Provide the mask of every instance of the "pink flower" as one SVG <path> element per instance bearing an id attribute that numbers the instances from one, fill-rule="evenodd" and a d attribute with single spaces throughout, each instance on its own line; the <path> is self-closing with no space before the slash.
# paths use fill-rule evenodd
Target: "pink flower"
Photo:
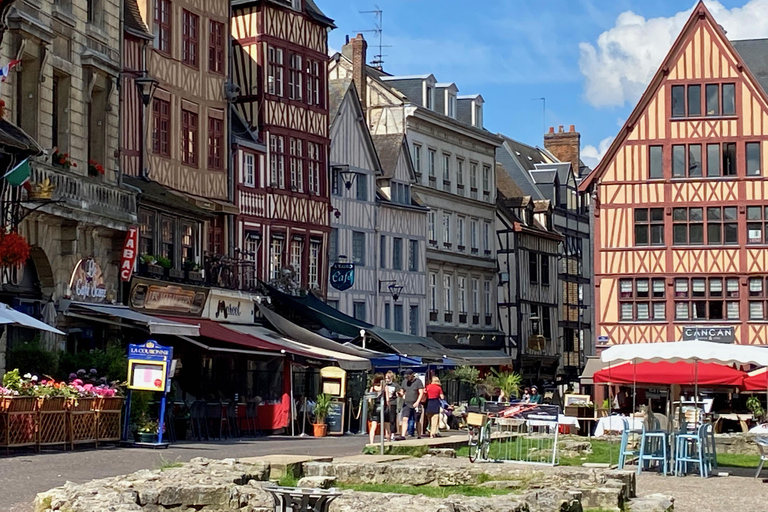
<path id="1" fill-rule="evenodd" d="M 91 384 L 85 384 L 83 387 L 84 391 L 88 392 L 92 391 L 93 387 L 93 385 Z"/>
<path id="2" fill-rule="evenodd" d="M 83 385 L 83 381 L 80 379 L 76 379 L 71 383 L 76 386 L 81 386 Z"/>

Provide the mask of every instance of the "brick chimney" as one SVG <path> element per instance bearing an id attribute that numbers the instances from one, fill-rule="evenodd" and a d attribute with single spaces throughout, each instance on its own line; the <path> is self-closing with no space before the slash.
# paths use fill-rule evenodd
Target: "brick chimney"
<path id="1" fill-rule="evenodd" d="M 575 125 L 570 125 L 569 129 L 566 133 L 561 125 L 556 133 L 553 126 L 549 128 L 549 132 L 544 135 L 544 147 L 558 159 L 562 162 L 571 162 L 574 173 L 576 177 L 580 177 L 580 133 L 575 131 Z"/>
<path id="2" fill-rule="evenodd" d="M 366 77 L 367 71 L 367 43 L 362 34 L 357 34 L 357 36 L 348 41 L 342 48 L 342 54 L 352 61 L 353 69 L 352 74 L 352 78 L 357 90 L 365 114 L 367 107 L 367 81 Z"/>

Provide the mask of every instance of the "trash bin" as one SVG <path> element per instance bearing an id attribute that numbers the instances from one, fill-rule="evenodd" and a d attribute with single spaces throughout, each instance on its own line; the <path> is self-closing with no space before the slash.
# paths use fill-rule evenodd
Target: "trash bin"
<path id="1" fill-rule="evenodd" d="M 330 503 L 335 499 L 342 494 L 332 489 L 331 490 L 288 487 L 265 487 L 265 490 L 269 492 L 272 496 L 275 504 L 275 512 L 328 512 Z"/>

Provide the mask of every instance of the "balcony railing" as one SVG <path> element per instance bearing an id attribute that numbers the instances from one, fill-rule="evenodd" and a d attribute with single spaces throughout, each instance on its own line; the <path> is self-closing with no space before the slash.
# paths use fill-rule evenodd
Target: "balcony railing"
<path id="1" fill-rule="evenodd" d="M 138 274 L 142 276 L 172 282 L 242 291 L 256 291 L 257 285 L 255 262 L 248 259 L 238 259 L 215 256 L 209 256 L 204 259 L 203 268 L 180 268 L 176 267 L 167 269 L 157 265 L 150 265 L 140 262 L 138 266 Z"/>
<path id="2" fill-rule="evenodd" d="M 31 165 L 30 183 L 34 184 L 42 183 L 47 179 L 54 188 L 53 193 L 53 199 L 59 201 L 60 206 L 72 208 L 126 223 L 135 223 L 137 218 L 137 194 L 132 191 L 120 188 L 116 185 L 103 182 L 98 179 L 75 174 L 67 170 L 53 166 L 47 163 L 35 162 Z"/>

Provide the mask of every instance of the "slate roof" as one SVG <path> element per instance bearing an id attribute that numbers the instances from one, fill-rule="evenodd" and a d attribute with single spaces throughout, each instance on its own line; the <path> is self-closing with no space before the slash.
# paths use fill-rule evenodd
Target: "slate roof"
<path id="1" fill-rule="evenodd" d="M 336 28 L 333 20 L 325 15 L 316 4 L 314 0 L 303 0 L 306 13 L 312 18 L 330 28 Z M 250 5 L 254 5 L 265 0 L 232 0 L 231 5 L 234 7 L 242 7 Z M 268 0 L 269 2 L 282 7 L 291 9 L 292 5 L 290 0 Z"/>
<path id="2" fill-rule="evenodd" d="M 768 93 L 768 39 L 753 39 L 747 40 L 730 41 L 733 46 L 744 61 L 749 69 L 758 81 L 766 93 Z"/>
<path id="3" fill-rule="evenodd" d="M 261 145 L 261 143 L 258 139 L 257 133 L 253 130 L 248 128 L 247 124 L 235 107 L 231 107 L 231 128 L 233 136 L 241 140 Z"/>
<path id="4" fill-rule="evenodd" d="M 498 191 L 506 198 L 521 197 L 525 195 L 523 191 L 504 169 L 503 165 L 497 162 L 496 165 L 496 179 Z"/>
<path id="5" fill-rule="evenodd" d="M 153 37 L 143 20 L 136 0 L 125 0 L 124 5 L 124 25 L 126 30 L 130 33 L 138 37 L 145 39 L 152 39 Z"/>
<path id="6" fill-rule="evenodd" d="M 123 179 L 126 184 L 137 188 L 141 190 L 139 201 L 149 202 L 160 205 L 169 210 L 180 211 L 197 216 L 207 218 L 213 216 L 213 212 L 201 208 L 192 203 L 183 193 L 172 190 L 164 186 L 157 182 L 146 179 L 129 176 L 125 175 Z"/>
<path id="7" fill-rule="evenodd" d="M 341 79 L 329 80 L 328 84 L 329 104 L 329 117 L 331 124 L 338 114 L 338 111 L 349 87 L 352 82 L 351 78 Z"/>
<path id="8" fill-rule="evenodd" d="M 496 153 L 496 157 L 497 161 L 525 195 L 529 195 L 535 199 L 544 199 L 544 196 L 530 176 L 529 171 L 534 168 L 533 163 L 529 163 L 527 156 L 536 152 L 540 162 L 541 156 L 535 149 L 531 147 L 508 138 L 502 135 L 504 141 L 501 147 L 497 148 Z M 517 153 L 525 154 L 526 158 L 521 158 Z M 497 169 L 497 182 L 499 171 L 498 166 Z"/>
<path id="9" fill-rule="evenodd" d="M 382 167 L 384 178 L 392 178 L 395 174 L 400 154 L 402 150 L 403 138 L 403 134 L 392 134 L 390 135 L 373 135 L 372 139 Z"/>

